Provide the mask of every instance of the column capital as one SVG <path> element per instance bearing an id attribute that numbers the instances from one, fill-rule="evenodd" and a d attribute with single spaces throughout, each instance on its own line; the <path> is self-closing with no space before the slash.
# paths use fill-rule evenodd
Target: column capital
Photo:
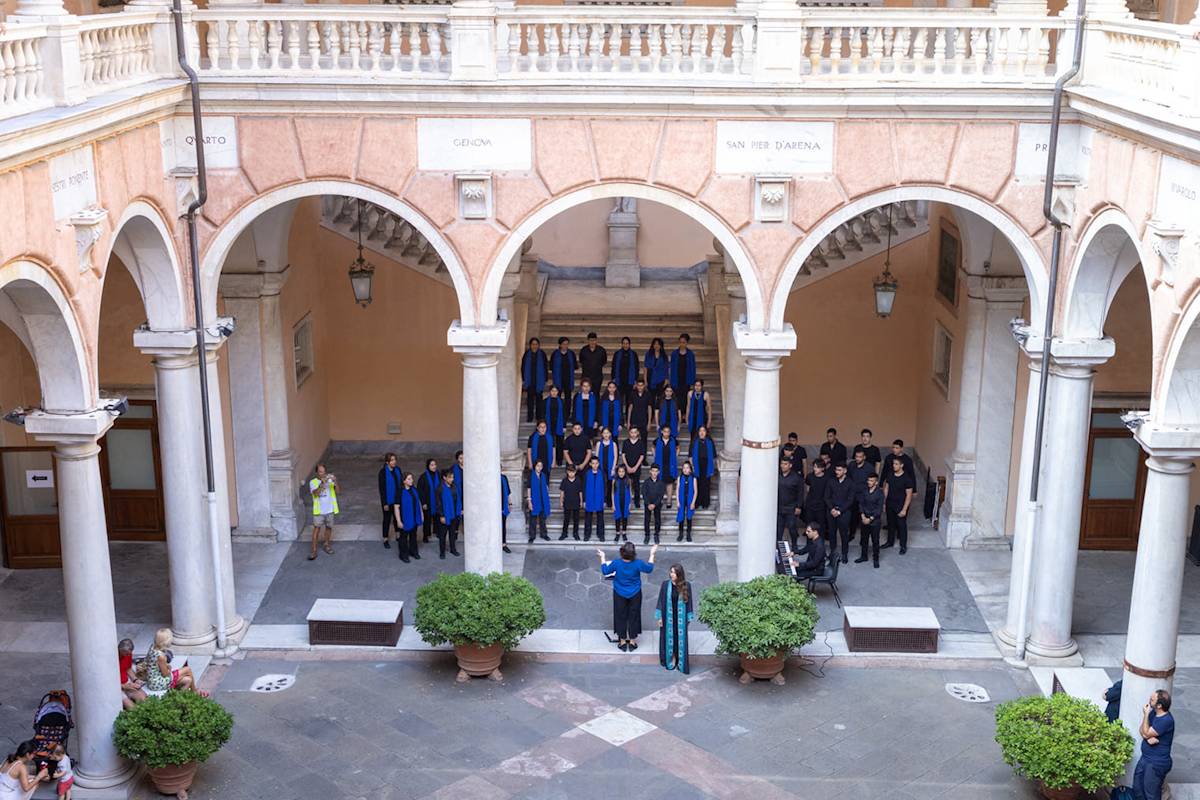
<path id="1" fill-rule="evenodd" d="M 1068 368 L 1075 367 L 1095 367 L 1104 364 L 1115 354 L 1115 341 L 1109 337 L 1091 338 L 1056 338 L 1052 339 L 1052 358 L 1055 365 Z M 1010 324 L 1013 335 L 1026 357 L 1040 359 L 1044 350 L 1044 338 L 1023 320 L 1014 319 Z"/>
<path id="2" fill-rule="evenodd" d="M 281 270 L 251 273 L 223 273 L 219 279 L 219 291 L 224 299 L 256 299 L 269 296 L 277 296 L 288 279 L 290 272 L 290 265 L 285 265 Z"/>
<path id="3" fill-rule="evenodd" d="M 196 350 L 196 335 L 194 329 L 163 331 L 150 329 L 146 323 L 133 331 L 133 345 L 144 354 L 159 358 L 179 357 L 194 358 Z M 226 316 L 217 318 L 205 329 L 206 349 L 210 355 L 219 350 L 235 329 L 236 323 L 235 318 Z"/>
<path id="4" fill-rule="evenodd" d="M 773 358 L 778 359 L 790 354 L 797 347 L 797 337 L 793 327 L 786 323 L 782 329 L 773 331 L 765 331 L 753 329 L 746 323 L 736 322 L 734 326 L 734 338 L 737 349 L 747 358 Z"/>
<path id="5" fill-rule="evenodd" d="M 118 415 L 115 411 L 108 410 L 108 406 L 117 400 L 101 398 L 100 406 L 92 410 L 70 414 L 35 411 L 25 416 L 25 432 L 40 441 L 53 443 L 59 446 L 60 457 L 89 457 L 99 451 L 95 444 L 110 428 Z M 72 448 L 79 450 L 73 453 Z"/>
<path id="6" fill-rule="evenodd" d="M 1129 412 L 1122 418 L 1131 430 L 1135 439 L 1148 456 L 1147 465 L 1156 471 L 1168 474 L 1187 474 L 1193 469 L 1193 461 L 1200 459 L 1200 426 L 1164 426 L 1151 420 L 1146 412 Z"/>
<path id="7" fill-rule="evenodd" d="M 465 327 L 456 319 L 447 331 L 447 342 L 454 351 L 466 355 L 499 354 L 509 342 L 512 326 L 510 320 L 498 320 L 495 326 L 478 328 Z"/>

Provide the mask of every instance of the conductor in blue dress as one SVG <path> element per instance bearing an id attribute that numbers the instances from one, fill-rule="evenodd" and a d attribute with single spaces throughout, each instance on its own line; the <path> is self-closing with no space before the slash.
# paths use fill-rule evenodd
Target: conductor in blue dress
<path id="1" fill-rule="evenodd" d="M 613 575 L 613 607 L 614 631 L 621 651 L 637 650 L 637 639 L 642 630 L 641 618 L 642 598 L 641 573 L 652 573 L 658 545 L 652 547 L 648 561 L 638 560 L 635 545 L 627 541 L 620 547 L 618 559 L 607 561 L 603 549 L 597 549 L 602 575 Z"/>

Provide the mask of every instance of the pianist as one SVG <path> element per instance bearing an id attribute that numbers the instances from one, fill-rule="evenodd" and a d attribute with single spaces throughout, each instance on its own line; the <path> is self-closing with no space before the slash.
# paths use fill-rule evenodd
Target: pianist
<path id="1" fill-rule="evenodd" d="M 792 575 L 798 580 L 805 580 L 809 578 L 821 576 L 824 572 L 826 557 L 826 547 L 818 523 L 810 521 L 804 532 L 806 542 L 796 555 L 788 551 L 782 555 L 784 573 Z M 786 548 L 786 543 L 780 542 L 780 550 Z"/>

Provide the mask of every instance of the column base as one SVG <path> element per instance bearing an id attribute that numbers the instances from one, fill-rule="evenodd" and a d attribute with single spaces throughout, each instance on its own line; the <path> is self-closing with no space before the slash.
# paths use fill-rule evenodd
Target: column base
<path id="1" fill-rule="evenodd" d="M 945 546 L 949 549 L 959 549 L 964 547 L 966 541 L 970 538 L 973 527 L 970 517 L 957 517 L 951 516 L 947 521 L 943 537 Z"/>
<path id="2" fill-rule="evenodd" d="M 139 765 L 130 764 L 117 775 L 97 778 L 89 776 L 79 771 L 75 772 L 75 781 L 72 792 L 72 798 L 85 798 L 89 800 L 128 800 L 134 793 L 138 786 L 143 770 Z"/>
<path id="3" fill-rule="evenodd" d="M 995 631 L 995 636 L 999 641 L 1002 646 L 1014 649 L 1015 651 L 1017 642 L 1015 633 L 1005 627 Z"/>
<path id="4" fill-rule="evenodd" d="M 245 632 L 248 627 L 246 620 L 239 614 L 235 614 L 232 619 L 226 619 L 225 635 L 227 639 L 239 637 Z"/>
<path id="5" fill-rule="evenodd" d="M 1063 666 L 1068 665 L 1082 665 L 1082 658 L 1078 653 L 1078 646 L 1073 638 L 1064 643 L 1058 644 L 1046 644 L 1036 642 L 1031 638 L 1026 647 L 1027 658 L 1032 663 Z"/>
<path id="6" fill-rule="evenodd" d="M 272 531 L 275 535 L 276 541 L 293 541 L 297 539 L 299 531 L 296 518 L 294 512 L 290 509 L 286 512 L 276 513 L 272 512 Z"/>
<path id="7" fill-rule="evenodd" d="M 178 647 L 193 648 L 202 648 L 208 645 L 214 644 L 216 640 L 216 631 L 212 627 L 203 633 L 191 633 L 179 632 L 172 628 L 172 643 Z"/>

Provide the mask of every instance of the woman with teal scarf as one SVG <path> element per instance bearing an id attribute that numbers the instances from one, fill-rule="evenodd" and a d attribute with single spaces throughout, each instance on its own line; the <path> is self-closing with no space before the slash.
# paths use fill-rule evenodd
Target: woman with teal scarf
<path id="1" fill-rule="evenodd" d="M 688 653 L 688 624 L 694 619 L 692 587 L 686 579 L 684 568 L 678 562 L 669 568 L 669 579 L 661 584 L 655 616 L 659 629 L 659 646 L 660 664 L 667 670 L 678 670 L 685 675 L 690 672 Z"/>

